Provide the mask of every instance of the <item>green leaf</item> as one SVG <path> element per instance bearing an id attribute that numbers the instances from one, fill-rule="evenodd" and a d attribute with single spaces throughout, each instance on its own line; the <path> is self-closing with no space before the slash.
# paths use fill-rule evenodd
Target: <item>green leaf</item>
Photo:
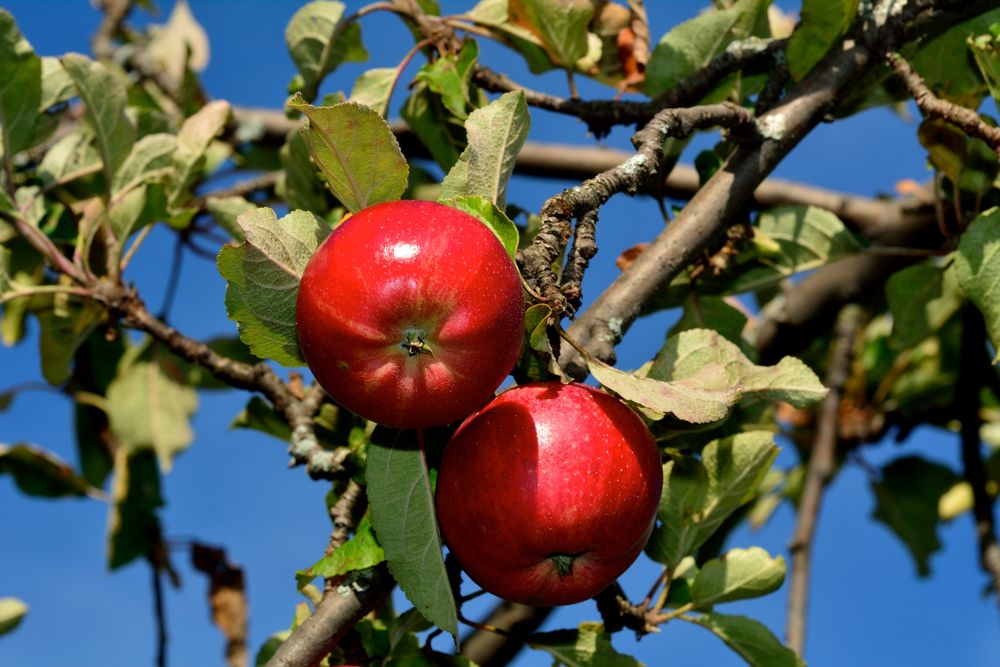
<path id="1" fill-rule="evenodd" d="M 450 170 L 442 183 L 440 198 L 445 199 L 454 199 L 463 195 L 479 195 L 495 203 L 500 209 L 504 209 L 506 187 L 518 154 L 527 137 L 530 126 L 530 118 L 523 92 L 518 91 L 505 94 L 487 106 L 474 111 L 465 123 L 468 143 L 459 160 Z"/>
<path id="2" fill-rule="evenodd" d="M 712 613 L 694 617 L 682 616 L 681 618 L 710 630 L 746 661 L 752 667 L 805 667 L 805 662 L 789 648 L 782 644 L 780 640 L 762 623 L 744 616 Z"/>
<path id="3" fill-rule="evenodd" d="M 128 155 L 135 141 L 136 129 L 126 114 L 127 94 L 124 82 L 102 65 L 78 54 L 69 54 L 62 57 L 61 62 L 66 72 L 73 80 L 79 94 L 84 103 L 86 112 L 85 118 L 95 133 L 99 152 L 103 163 L 107 184 L 113 183 L 115 174 Z"/>
<path id="4" fill-rule="evenodd" d="M 691 329 L 669 338 L 644 377 L 622 371 L 593 358 L 588 359 L 589 370 L 602 385 L 624 399 L 640 406 L 649 418 L 660 419 L 667 415 L 689 423 L 706 424 L 724 419 L 741 399 L 782 400 L 801 407 L 820 401 L 827 391 L 809 367 L 794 357 L 783 357 L 776 366 L 758 366 L 752 363 L 737 346 L 713 331 L 704 329 Z"/>
<path id="5" fill-rule="evenodd" d="M 86 125 L 80 125 L 71 132 L 57 141 L 45 154 L 38 166 L 38 174 L 44 184 L 49 185 L 59 182 L 67 182 L 76 178 L 80 174 L 90 173 L 96 168 L 101 168 L 101 158 L 96 149 L 92 146 L 93 138 L 93 133 Z"/>
<path id="6" fill-rule="evenodd" d="M 377 565 L 385 560 L 383 549 L 375 538 L 367 514 L 359 523 L 355 534 L 350 540 L 327 555 L 305 570 L 296 573 L 296 579 L 300 590 L 307 584 L 317 577 L 329 578 L 339 576 L 351 571 L 363 570 Z"/>
<path id="7" fill-rule="evenodd" d="M 465 134 L 463 129 L 450 122 L 450 118 L 438 97 L 431 93 L 426 83 L 418 82 L 405 102 L 401 110 L 402 117 L 425 146 L 442 169 L 447 173 L 457 163 L 465 146 Z"/>
<path id="8" fill-rule="evenodd" d="M 975 58 L 976 63 L 983 78 L 987 85 L 991 95 L 999 106 L 1000 104 L 1000 47 L 997 35 L 990 33 L 968 37 L 967 43 Z"/>
<path id="9" fill-rule="evenodd" d="M 350 95 L 350 101 L 370 107 L 383 117 L 387 116 L 391 92 L 398 75 L 398 68 L 374 68 L 366 71 L 356 79 Z"/>
<path id="10" fill-rule="evenodd" d="M 941 497 L 950 490 L 959 478 L 951 469 L 916 456 L 906 456 L 894 460 L 882 468 L 880 481 L 871 483 L 877 504 L 872 517 L 885 524 L 906 544 L 915 561 L 918 576 L 925 577 L 930 574 L 929 557 L 942 547 L 936 532 L 939 522 L 938 508 Z"/>
<path id="11" fill-rule="evenodd" d="M 786 572 L 786 565 L 783 557 L 772 558 L 765 550 L 759 547 L 752 547 L 748 549 L 733 548 L 721 557 L 712 559 L 703 564 L 691 587 L 692 602 L 701 609 L 720 603 L 763 596 L 775 591 L 782 585 Z"/>
<path id="12" fill-rule="evenodd" d="M 673 88 L 682 80 L 711 61 L 714 57 L 723 52 L 730 42 L 751 37 L 754 28 L 766 13 L 770 0 L 738 0 L 727 10 L 712 9 L 676 26 L 661 39 L 652 52 L 645 72 L 644 91 L 648 96 L 654 97 Z"/>
<path id="13" fill-rule="evenodd" d="M 704 447 L 700 460 L 687 456 L 680 456 L 664 464 L 664 486 L 658 512 L 659 524 L 655 529 L 647 545 L 647 552 L 652 558 L 673 568 L 705 542 L 731 513 L 750 500 L 778 454 L 771 432 L 751 431 L 712 441 Z"/>
<path id="14" fill-rule="evenodd" d="M 823 57 L 830 48 L 847 30 L 857 14 L 859 0 L 804 0 L 801 11 L 801 20 L 790 38 L 786 52 L 789 70 L 794 80 L 799 81 Z"/>
<path id="15" fill-rule="evenodd" d="M 974 59 L 970 59 L 967 40 L 970 36 L 990 33 L 990 25 L 1000 22 L 1000 7 L 955 25 L 922 44 L 918 53 L 911 61 L 912 66 L 923 78 L 932 91 L 943 98 L 975 110 L 990 90 L 981 76 Z"/>
<path id="16" fill-rule="evenodd" d="M 65 304 L 64 308 L 59 309 L 55 308 L 36 313 L 41 328 L 39 340 L 42 374 L 50 384 L 58 385 L 68 380 L 71 373 L 71 362 L 76 351 L 105 315 L 104 307 L 91 300 L 78 301 L 74 299 Z"/>
<path id="17" fill-rule="evenodd" d="M 689 272 L 683 273 L 655 298 L 655 307 L 666 308 L 680 305 L 693 288 L 700 294 L 729 295 L 768 288 L 797 273 L 821 267 L 843 257 L 859 252 L 863 248 L 835 215 L 827 210 L 809 206 L 781 206 L 762 212 L 755 227 L 753 240 L 735 258 L 731 258 L 729 268 L 716 276 L 699 277 L 694 284 Z"/>
<path id="18" fill-rule="evenodd" d="M 245 240 L 244 234 L 237 222 L 239 216 L 257 208 L 255 204 L 239 196 L 216 197 L 212 196 L 205 199 L 205 208 L 213 218 L 217 225 L 230 235 L 235 241 L 240 242 Z"/>
<path id="19" fill-rule="evenodd" d="M 152 451 L 122 448 L 116 451 L 112 489 L 112 503 L 109 516 L 108 563 L 110 569 L 116 569 L 136 559 L 152 553 L 162 542 L 161 527 L 156 511 L 164 505 L 160 489 L 160 479 L 155 456 Z"/>
<path id="20" fill-rule="evenodd" d="M 0 636 L 8 633 L 14 630 L 21 622 L 27 613 L 29 608 L 24 602 L 17 598 L 11 597 L 0 598 Z"/>
<path id="21" fill-rule="evenodd" d="M 188 70 L 203 71 L 208 64 L 210 51 L 208 35 L 192 14 L 189 3 L 185 0 L 178 0 L 174 5 L 167 23 L 161 26 L 154 26 L 151 31 L 152 37 L 146 49 L 146 55 L 177 89 L 181 88 L 186 74 Z"/>
<path id="22" fill-rule="evenodd" d="M 355 22 L 348 24 L 341 23 L 345 9 L 344 3 L 331 1 L 318 0 L 304 5 L 294 14 L 285 30 L 285 41 L 294 62 L 302 77 L 301 94 L 308 101 L 315 99 L 319 85 L 325 77 L 344 62 L 361 62 L 369 57 L 362 43 L 360 26 Z"/>
<path id="23" fill-rule="evenodd" d="M 461 210 L 475 217 L 484 223 L 497 237 L 512 258 L 516 255 L 519 241 L 519 234 L 516 226 L 496 204 L 478 195 L 462 196 L 452 199 L 440 199 L 439 203 Z"/>
<path id="24" fill-rule="evenodd" d="M 294 129 L 289 134 L 279 153 L 283 174 L 276 186 L 276 193 L 288 204 L 289 210 L 301 209 L 307 211 L 327 211 L 330 207 L 327 201 L 327 187 L 321 179 L 313 162 L 304 136 L 298 129 Z"/>
<path id="25" fill-rule="evenodd" d="M 581 624 L 577 630 L 560 630 L 532 635 L 528 643 L 529 647 L 547 652 L 555 659 L 554 665 L 564 665 L 568 667 L 641 667 L 645 664 L 630 656 L 624 655 L 615 650 L 611 643 L 611 635 L 606 632 L 603 623 L 586 622 Z"/>
<path id="26" fill-rule="evenodd" d="M 187 383 L 179 360 L 168 352 L 159 344 L 149 339 L 128 349 L 120 361 L 116 376 L 107 389 L 108 407 L 107 411 L 111 429 L 121 448 L 132 451 L 148 449 L 155 452 L 163 470 L 169 473 L 175 456 L 189 446 L 193 438 L 190 421 L 198 405 L 197 393 Z"/>
<path id="27" fill-rule="evenodd" d="M 178 148 L 177 136 L 164 133 L 155 133 L 140 138 L 133 146 L 116 175 L 111 187 L 112 197 L 120 197 L 126 192 L 135 188 L 152 178 L 164 175 L 171 170 L 173 157 Z"/>
<path id="28" fill-rule="evenodd" d="M 588 51 L 588 27 L 594 12 L 594 4 L 589 0 L 517 0 L 520 10 L 524 12 L 523 19 L 530 24 L 534 33 L 539 37 L 556 64 L 572 69 L 576 61 L 584 57 Z"/>
<path id="29" fill-rule="evenodd" d="M 80 471 L 92 486 L 102 488 L 114 465 L 113 455 L 118 446 L 110 430 L 107 413 L 100 407 L 100 403 L 76 401 L 74 408 L 74 426 Z M 74 357 L 73 390 L 94 396 L 107 397 L 107 388 L 116 376 L 118 365 L 125 352 L 128 337 L 120 328 L 114 328 L 115 335 L 111 339 L 96 332 L 87 338 Z"/>
<path id="30" fill-rule="evenodd" d="M 53 453 L 35 446 L 21 443 L 10 446 L 0 445 L 0 474 L 10 474 L 19 488 L 26 495 L 49 498 L 70 497 L 82 497 L 94 493 L 99 493 L 66 462 Z"/>
<path id="31" fill-rule="evenodd" d="M 58 58 L 54 57 L 42 56 L 42 67 L 41 98 L 39 104 L 39 112 L 45 112 L 55 105 L 70 100 L 76 93 L 73 81 L 66 72 Z"/>
<path id="32" fill-rule="evenodd" d="M 367 458 L 367 489 L 372 523 L 384 552 L 390 571 L 410 601 L 422 615 L 457 639 L 457 613 L 442 555 L 442 548 L 435 514 L 433 493 L 422 447 L 412 440 L 414 432 L 378 428 L 373 435 Z"/>
<path id="33" fill-rule="evenodd" d="M 464 43 L 459 53 L 445 55 L 423 66 L 413 80 L 425 82 L 429 89 L 440 97 L 445 108 L 456 118 L 464 120 L 468 117 L 468 108 L 475 105 L 473 94 L 472 80 L 478 57 L 478 43 L 470 39 Z"/>
<path id="34" fill-rule="evenodd" d="M 314 160 L 335 196 L 353 213 L 374 204 L 399 199 L 407 186 L 408 168 L 407 163 L 388 124 L 372 108 L 348 101 L 331 107 L 317 107 L 304 103 L 298 95 L 287 106 L 303 112 L 310 122 L 301 129 Z"/>
<path id="35" fill-rule="evenodd" d="M 961 306 L 963 299 L 953 262 L 945 268 L 930 262 L 924 262 L 907 268 L 892 275 L 886 285 L 886 293 L 893 319 L 892 339 L 897 349 L 905 349 L 914 346 L 939 331 Z"/>
<path id="36" fill-rule="evenodd" d="M 32 142 L 42 94 L 42 62 L 20 32 L 13 17 L 7 10 L 0 8 L 0 152 L 7 161 L 15 154 L 29 147 Z"/>
<path id="37" fill-rule="evenodd" d="M 8 258 L 2 271 L 6 276 L 6 280 L 12 281 L 22 288 L 41 284 L 44 278 L 44 262 L 40 254 L 36 251 L 20 235 L 5 241 L 4 252 Z M 32 300 L 27 298 L 10 300 L 2 305 L 2 317 L 0 317 L 0 336 L 4 345 L 13 346 L 24 337 L 26 330 L 26 319 Z M 9 286 L 0 288 L 0 292 L 7 290 Z"/>
<path id="38" fill-rule="evenodd" d="M 218 269 L 228 283 L 225 302 L 229 317 L 237 323 L 241 340 L 248 345 L 256 357 L 273 359 L 286 366 L 303 366 L 298 344 L 295 311 L 299 280 L 308 261 L 331 230 L 322 219 L 303 211 L 293 211 L 279 221 L 272 209 L 261 208 L 239 215 L 237 221 L 247 241 L 239 246 L 225 245 L 218 256 Z"/>
<path id="39" fill-rule="evenodd" d="M 253 396 L 242 411 L 236 416 L 230 425 L 231 428 L 242 428 L 254 430 L 273 436 L 288 443 L 291 437 L 291 430 L 284 418 L 279 415 L 270 404 L 259 396 Z"/>
<path id="40" fill-rule="evenodd" d="M 1000 293 L 997 289 L 1000 284 L 1000 208 L 995 207 L 977 216 L 962 234 L 955 260 L 955 271 L 960 285 L 969 298 L 984 315 L 988 334 L 995 350 L 1000 350 Z"/>
<path id="41" fill-rule="evenodd" d="M 174 165 L 175 174 L 167 190 L 169 206 L 174 207 L 183 203 L 184 195 L 197 180 L 204 167 L 207 151 L 211 142 L 224 129 L 230 113 L 230 104 L 225 101 L 214 101 L 207 104 L 196 113 L 185 120 L 178 133 Z"/>
<path id="42" fill-rule="evenodd" d="M 684 301 L 682 315 L 667 333 L 667 338 L 673 337 L 684 331 L 701 328 L 710 328 L 718 333 L 727 340 L 738 345 L 746 353 L 751 349 L 743 337 L 743 332 L 748 319 L 745 313 L 732 305 L 723 298 L 715 296 L 702 296 L 698 295 L 697 298 L 690 297 Z"/>

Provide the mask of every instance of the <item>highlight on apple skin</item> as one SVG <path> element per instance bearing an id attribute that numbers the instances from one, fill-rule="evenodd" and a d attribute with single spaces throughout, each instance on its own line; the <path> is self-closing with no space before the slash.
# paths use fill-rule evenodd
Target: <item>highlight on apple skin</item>
<path id="1" fill-rule="evenodd" d="M 464 421 L 445 448 L 437 480 L 436 510 L 444 541 L 473 581 L 487 591 L 507 600 L 537 606 L 571 605 L 596 595 L 626 570 L 642 550 L 653 526 L 662 489 L 662 469 L 659 450 L 643 421 L 620 400 L 600 390 L 580 384 L 538 382 L 510 389 Z"/>
<path id="2" fill-rule="evenodd" d="M 377 204 L 355 213 L 329 235 L 306 265 L 297 297 L 296 320 L 301 351 L 316 379 L 335 401 L 369 420 L 397 428 L 421 428 L 457 422 L 487 402 L 512 369 L 518 357 L 523 336 L 524 308 L 520 279 L 514 263 L 492 231 L 483 222 L 457 209 L 431 202 L 406 200 Z"/>

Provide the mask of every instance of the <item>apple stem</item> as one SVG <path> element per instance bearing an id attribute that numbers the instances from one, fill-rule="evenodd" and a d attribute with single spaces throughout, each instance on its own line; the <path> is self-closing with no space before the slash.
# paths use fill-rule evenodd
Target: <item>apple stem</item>
<path id="1" fill-rule="evenodd" d="M 549 557 L 555 565 L 557 573 L 560 578 L 571 575 L 573 568 L 573 563 L 579 555 L 559 554 L 555 554 Z"/>
<path id="2" fill-rule="evenodd" d="M 416 356 L 420 354 L 434 354 L 431 346 L 426 342 L 422 331 L 409 330 L 404 333 L 403 341 L 399 344 L 407 352 L 410 357 Z"/>

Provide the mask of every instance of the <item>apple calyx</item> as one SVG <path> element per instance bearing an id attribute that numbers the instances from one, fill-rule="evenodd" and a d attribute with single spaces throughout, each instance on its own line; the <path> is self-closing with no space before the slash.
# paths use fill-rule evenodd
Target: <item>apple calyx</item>
<path id="1" fill-rule="evenodd" d="M 549 556 L 549 558 L 555 565 L 557 574 L 560 578 L 572 575 L 573 568 L 573 564 L 578 557 L 583 554 L 562 554 L 560 553 Z"/>
<path id="2" fill-rule="evenodd" d="M 433 350 L 424 338 L 425 332 L 421 330 L 413 329 L 409 329 L 404 332 L 403 340 L 400 342 L 400 346 L 412 357 L 422 354 L 433 354 Z"/>

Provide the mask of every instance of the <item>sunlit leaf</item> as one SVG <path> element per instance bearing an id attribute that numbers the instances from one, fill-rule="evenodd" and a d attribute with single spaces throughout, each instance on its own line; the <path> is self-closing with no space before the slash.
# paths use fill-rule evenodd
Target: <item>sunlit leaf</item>
<path id="1" fill-rule="evenodd" d="M 784 580 L 786 570 L 785 559 L 781 556 L 773 558 L 761 547 L 752 547 L 748 549 L 733 548 L 718 558 L 711 559 L 702 565 L 691 586 L 690 592 L 692 601 L 699 609 L 720 603 L 763 596 L 773 592 L 779 588 Z"/>
<path id="2" fill-rule="evenodd" d="M 177 136 L 176 152 L 174 156 L 174 166 L 175 174 L 168 189 L 169 202 L 171 206 L 179 205 L 184 194 L 196 180 L 205 163 L 205 157 L 210 143 L 224 128 L 229 117 L 230 105 L 224 101 L 215 101 L 207 104 L 196 113 L 185 120 Z"/>
<path id="3" fill-rule="evenodd" d="M 387 114 L 390 94 L 396 81 L 398 74 L 397 68 L 374 68 L 365 71 L 355 82 L 350 95 L 350 101 L 370 107 L 385 118 Z"/>
<path id="4" fill-rule="evenodd" d="M 859 0 L 805 0 L 802 5 L 801 20 L 790 38 L 786 52 L 789 70 L 794 80 L 799 80 L 817 63 L 848 28 L 856 16 Z"/>
<path id="5" fill-rule="evenodd" d="M 989 92 L 989 87 L 982 77 L 967 45 L 967 40 L 970 36 L 988 34 L 992 25 L 1000 22 L 1000 8 L 995 8 L 953 26 L 921 44 L 919 51 L 911 61 L 912 66 L 923 78 L 933 92 L 948 100 L 973 109 L 978 108 L 981 101 Z"/>
<path id="6" fill-rule="evenodd" d="M 0 8 L 0 155 L 4 155 L 5 159 L 29 147 L 32 142 L 36 120 L 39 114 L 42 94 L 42 62 L 20 32 L 13 17 L 7 10 Z"/>
<path id="7" fill-rule="evenodd" d="M 28 612 L 28 607 L 24 602 L 17 598 L 11 597 L 0 598 L 0 636 L 8 633 L 15 629 L 22 621 Z"/>
<path id="8" fill-rule="evenodd" d="M 129 348 L 119 362 L 117 375 L 107 388 L 108 415 L 112 432 L 122 448 L 129 450 L 153 450 L 156 454 L 163 471 L 171 470 L 174 457 L 189 446 L 193 438 L 190 420 L 198 405 L 197 393 L 187 383 L 178 359 L 165 350 L 161 344 L 148 340 Z"/>
<path id="9" fill-rule="evenodd" d="M 296 578 L 300 589 L 317 577 L 329 578 L 339 576 L 351 571 L 367 569 L 375 566 L 385 560 L 385 554 L 375 537 L 366 514 L 359 523 L 355 534 L 352 538 L 305 570 L 297 573 Z"/>
<path id="10" fill-rule="evenodd" d="M 518 247 L 518 232 L 517 228 L 507 215 L 492 202 L 478 195 L 462 196 L 452 199 L 443 199 L 438 202 L 470 214 L 482 221 L 495 234 L 509 254 L 513 259 Z"/>
<path id="11" fill-rule="evenodd" d="M 474 111 L 465 123 L 468 143 L 459 160 L 450 170 L 442 183 L 440 198 L 452 199 L 465 195 L 479 195 L 493 202 L 501 209 L 505 207 L 506 187 L 518 154 L 527 137 L 531 125 L 524 94 L 519 91 L 505 94 L 487 106 Z"/>
<path id="12" fill-rule="evenodd" d="M 447 172 L 456 165 L 465 147 L 465 134 L 464 129 L 448 122 L 449 117 L 439 97 L 432 93 L 426 83 L 418 82 L 405 102 L 401 110 L 401 115 L 408 125 L 427 148 L 438 165 Z"/>
<path id="13" fill-rule="evenodd" d="M 959 310 L 963 300 L 954 265 L 950 263 L 946 269 L 926 261 L 907 268 L 892 275 L 886 285 L 886 293 L 893 319 L 893 340 L 900 350 L 911 347 L 935 333 Z"/>
<path id="14" fill-rule="evenodd" d="M 737 0 L 727 9 L 716 9 L 710 10 L 674 27 L 659 41 L 650 57 L 645 74 L 644 93 L 654 97 L 675 87 L 679 82 L 698 69 L 705 66 L 731 42 L 749 37 L 753 34 L 755 26 L 765 18 L 769 0 Z"/>
<path id="15" fill-rule="evenodd" d="M 303 112 L 310 122 L 301 130 L 314 160 L 335 196 L 353 213 L 374 204 L 399 199 L 406 188 L 408 171 L 408 165 L 390 128 L 377 112 L 369 107 L 351 102 L 342 103 L 331 107 L 317 107 L 303 103 L 301 96 L 290 101 L 288 106 Z"/>
<path id="16" fill-rule="evenodd" d="M 295 311 L 299 280 L 308 261 L 331 230 L 322 219 L 303 211 L 293 211 L 279 221 L 272 209 L 262 208 L 241 214 L 236 220 L 247 239 L 244 244 L 224 246 L 218 257 L 218 270 L 227 281 L 226 306 L 230 318 L 237 322 L 241 339 L 257 357 L 271 359 L 288 366 L 303 365 L 298 345 Z"/>
<path id="17" fill-rule="evenodd" d="M 531 31 L 539 37 L 556 64 L 572 68 L 576 62 L 588 53 L 588 26 L 594 13 L 594 4 L 589 0 L 508 0 L 509 11 L 517 16 L 517 21 L 529 24 Z"/>
<path id="18" fill-rule="evenodd" d="M 664 486 L 658 513 L 659 521 L 646 547 L 647 552 L 652 558 L 673 568 L 705 542 L 731 513 L 750 500 L 778 453 L 773 433 L 760 431 L 743 433 L 710 442 L 703 448 L 700 460 L 690 456 L 681 456 L 664 464 Z"/>
<path id="19" fill-rule="evenodd" d="M 468 108 L 476 103 L 472 96 L 472 80 L 478 56 L 478 47 L 475 41 L 469 40 L 464 43 L 459 53 L 454 55 L 445 55 L 426 65 L 417 74 L 414 80 L 425 82 L 430 90 L 439 96 L 446 109 L 456 118 L 463 120 L 468 117 Z"/>
<path id="20" fill-rule="evenodd" d="M 606 388 L 628 401 L 642 407 L 647 416 L 659 419 L 668 414 L 682 421 L 698 424 L 714 422 L 725 418 L 737 402 L 743 399 L 784 400 L 800 407 L 820 401 L 827 391 L 810 368 L 796 358 L 784 357 L 774 366 L 758 366 L 752 363 L 738 347 L 714 331 L 703 329 L 691 329 L 669 338 L 644 376 L 622 371 L 593 358 L 587 360 L 591 373 Z"/>
<path id="21" fill-rule="evenodd" d="M 72 79 L 84 104 L 86 113 L 85 118 L 95 133 L 98 148 L 104 167 L 107 183 L 111 184 L 118 169 L 128 156 L 136 137 L 136 129 L 126 114 L 127 96 L 125 83 L 103 65 L 78 54 L 69 54 L 62 57 L 61 62 L 65 70 Z"/>
<path id="22" fill-rule="evenodd" d="M 805 667 L 805 662 L 784 644 L 762 623 L 744 616 L 711 613 L 694 616 L 685 616 L 681 618 L 710 630 L 745 660 L 750 667 Z"/>
<path id="23" fill-rule="evenodd" d="M 333 71 L 343 62 L 357 62 L 366 60 L 369 56 L 362 43 L 359 23 L 341 24 L 345 9 L 344 3 L 324 0 L 317 0 L 303 5 L 292 17 L 285 31 L 285 41 L 294 62 L 302 77 L 301 94 L 307 102 L 315 99 L 318 87 L 327 74 Z"/>

